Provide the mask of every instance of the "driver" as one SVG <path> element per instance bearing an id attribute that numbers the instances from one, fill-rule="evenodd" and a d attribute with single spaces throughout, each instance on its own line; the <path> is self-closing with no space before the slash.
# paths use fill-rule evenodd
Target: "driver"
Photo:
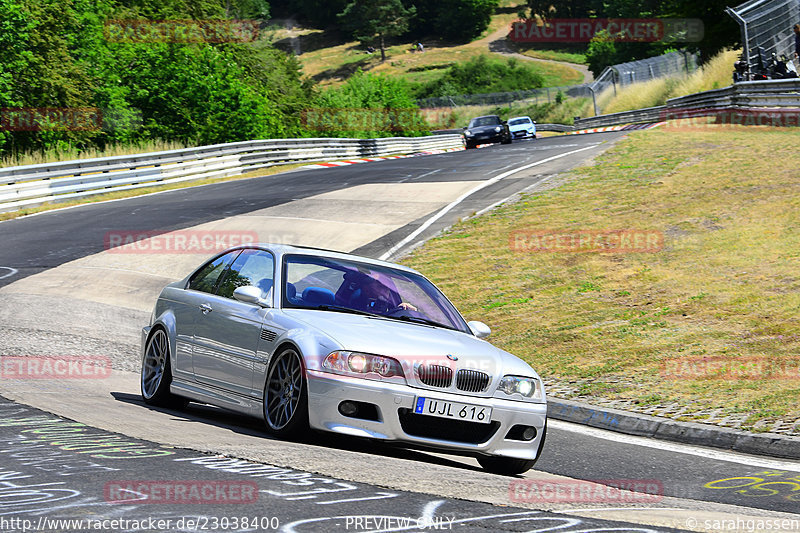
<path id="1" fill-rule="evenodd" d="M 373 274 L 366 278 L 361 287 L 361 293 L 357 303 L 367 311 L 375 313 L 385 313 L 397 309 L 417 311 L 417 308 L 411 304 L 406 302 L 402 302 L 395 304 L 398 298 L 389 287 L 380 281 Z"/>

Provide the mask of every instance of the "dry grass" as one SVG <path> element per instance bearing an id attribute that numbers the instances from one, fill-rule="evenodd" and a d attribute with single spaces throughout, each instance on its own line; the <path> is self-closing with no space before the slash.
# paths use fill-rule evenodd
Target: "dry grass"
<path id="1" fill-rule="evenodd" d="M 671 98 L 729 86 L 732 82 L 733 64 L 738 60 L 741 50 L 727 50 L 713 57 L 709 62 L 676 85 L 667 97 Z"/>
<path id="2" fill-rule="evenodd" d="M 652 107 L 662 105 L 665 103 L 668 96 L 679 82 L 677 78 L 660 78 L 633 84 L 617 89 L 617 94 L 601 109 L 604 114 Z"/>
<path id="3" fill-rule="evenodd" d="M 664 105 L 667 99 L 713 89 L 729 86 L 732 81 L 733 65 L 742 51 L 732 51 L 728 50 L 720 53 L 713 58 L 704 66 L 688 76 L 662 78 L 629 85 L 623 88 L 618 88 L 615 96 L 613 88 L 608 89 L 598 96 L 598 108 L 603 113 L 613 113 Z"/>
<path id="4" fill-rule="evenodd" d="M 522 200 L 460 223 L 419 249 L 404 261 L 434 279 L 469 319 L 480 319 L 493 326 L 493 343 L 526 359 L 546 377 L 589 380 L 603 389 L 603 396 L 649 402 L 676 402 L 749 415 L 748 423 L 800 418 L 800 335 L 796 334 L 800 306 L 800 224 L 796 215 L 800 206 L 796 130 L 707 127 L 674 132 L 667 129 L 635 132 L 590 166 L 571 171 L 562 187 L 524 196 Z M 513 252 L 509 243 L 513 230 L 633 229 L 659 230 L 664 236 L 664 248 L 658 253 L 555 253 Z M 718 358 L 733 364 L 739 357 L 795 372 L 788 380 L 760 373 L 741 379 L 715 379 L 712 375 L 664 376 L 666 365 L 673 361 L 701 363 Z"/>
<path id="5" fill-rule="evenodd" d="M 135 144 L 111 146 L 105 149 L 92 148 L 88 149 L 81 149 L 77 147 L 71 147 L 61 150 L 53 150 L 45 152 L 32 152 L 5 157 L 0 162 L 0 167 L 6 167 L 49 163 L 80 159 L 87 159 L 145 153 L 180 149 L 188 147 L 185 144 L 155 140 Z"/>

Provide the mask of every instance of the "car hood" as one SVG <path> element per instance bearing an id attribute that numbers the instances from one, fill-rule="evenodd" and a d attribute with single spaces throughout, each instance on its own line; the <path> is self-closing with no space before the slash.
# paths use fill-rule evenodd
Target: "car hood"
<path id="1" fill-rule="evenodd" d="M 313 310 L 290 309 L 283 312 L 294 319 L 304 322 L 340 345 L 342 349 L 389 356 L 408 362 L 437 362 L 448 364 L 448 355 L 457 358 L 459 367 L 475 368 L 495 373 L 501 369 L 507 374 L 532 375 L 532 368 L 519 358 L 469 334 L 443 328 L 352 314 Z"/>
<path id="2" fill-rule="evenodd" d="M 467 128 L 469 132 L 478 133 L 495 132 L 495 127 L 500 127 L 502 132 L 502 126 L 498 125 L 493 125 L 491 126 L 482 126 Z"/>

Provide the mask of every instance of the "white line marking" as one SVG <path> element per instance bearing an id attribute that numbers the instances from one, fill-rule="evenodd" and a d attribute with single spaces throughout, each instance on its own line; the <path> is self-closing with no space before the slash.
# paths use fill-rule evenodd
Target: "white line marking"
<path id="1" fill-rule="evenodd" d="M 464 193 L 455 200 L 443 208 L 433 216 L 426 221 L 416 230 L 407 236 L 379 257 L 380 260 L 387 260 L 396 252 L 401 248 L 410 242 L 434 223 L 472 194 L 520 171 L 558 159 L 586 150 L 596 147 L 599 143 L 554 156 L 507 171 L 496 176 L 484 182 L 470 190 Z"/>
<path id="2" fill-rule="evenodd" d="M 575 433 L 579 433 L 606 440 L 690 455 L 760 468 L 800 472 L 800 463 L 775 459 L 755 457 L 729 451 L 712 449 L 637 436 L 626 435 L 548 418 L 548 426 Z"/>
<path id="3" fill-rule="evenodd" d="M 610 507 L 606 508 L 602 508 L 579 509 L 570 509 L 558 511 L 567 514 L 581 512 L 592 512 L 615 511 L 685 511 L 688 509 L 682 508 L 656 507 L 620 507 L 614 508 Z"/>
<path id="4" fill-rule="evenodd" d="M 507 202 L 513 198 L 521 195 L 531 189 L 545 183 L 559 174 L 554 174 L 549 176 L 548 176 L 537 182 L 497 202 L 477 212 L 470 218 L 474 218 L 479 216 Z"/>
<path id="5" fill-rule="evenodd" d="M 315 502 L 316 504 L 323 505 L 342 503 L 355 502 L 360 502 L 369 500 L 373 500 L 393 498 L 398 496 L 397 494 L 385 492 L 375 492 L 376 496 L 364 497 L 360 497 L 347 499 L 343 499 L 331 501 L 319 502 Z"/>
<path id="6" fill-rule="evenodd" d="M 433 174 L 441 171 L 443 169 L 439 168 L 425 173 L 421 175 L 414 177 L 410 175 L 406 177 L 402 180 L 400 181 L 405 181 L 408 179 L 419 180 L 423 178 Z"/>
<path id="7" fill-rule="evenodd" d="M 430 524 L 433 523 L 433 519 L 436 515 L 436 511 L 441 505 L 445 503 L 445 500 L 436 500 L 430 502 L 426 504 L 421 515 L 420 520 L 424 523 Z"/>
<path id="8" fill-rule="evenodd" d="M 0 267 L 0 269 L 10 270 L 7 274 L 1 275 L 0 276 L 0 280 L 10 277 L 14 275 L 18 272 L 18 270 L 10 267 Z"/>

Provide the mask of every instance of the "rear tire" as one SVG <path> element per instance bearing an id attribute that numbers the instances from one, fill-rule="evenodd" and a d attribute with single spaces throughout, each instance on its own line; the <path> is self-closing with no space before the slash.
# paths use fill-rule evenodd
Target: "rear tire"
<path id="1" fill-rule="evenodd" d="M 142 363 L 140 383 L 141 394 L 144 401 L 149 405 L 180 409 L 188 406 L 189 400 L 170 393 L 170 385 L 172 381 L 170 358 L 169 340 L 165 330 L 159 326 L 152 331 L 147 341 Z"/>

